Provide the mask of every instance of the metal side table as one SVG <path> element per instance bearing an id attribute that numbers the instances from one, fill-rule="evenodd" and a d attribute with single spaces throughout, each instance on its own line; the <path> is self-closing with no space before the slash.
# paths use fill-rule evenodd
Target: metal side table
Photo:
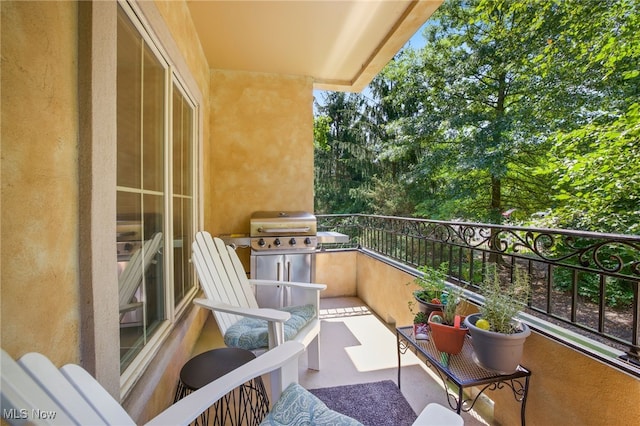
<path id="1" fill-rule="evenodd" d="M 267 393 L 261 378 L 257 377 L 230 392 L 202 414 L 194 423 L 204 425 L 259 425 L 268 412 L 269 408 L 269 401 Z M 174 403 L 185 396 L 219 378 L 246 363 L 256 358 L 255 354 L 247 350 L 235 348 L 220 348 L 205 352 L 189 360 L 181 369 L 180 378 L 174 399 Z"/>
<path id="2" fill-rule="evenodd" d="M 400 388 L 401 380 L 401 355 L 410 349 L 425 361 L 426 365 L 436 372 L 443 382 L 449 405 L 459 414 L 463 411 L 467 412 L 471 410 L 480 396 L 487 390 L 495 390 L 507 387 L 511 389 L 515 399 L 521 403 L 521 424 L 525 426 L 525 409 L 531 371 L 521 366 L 513 374 L 503 375 L 487 370 L 479 366 L 474 360 L 475 354 L 468 335 L 466 338 L 462 351 L 456 355 L 444 354 L 437 350 L 430 337 L 426 340 L 415 340 L 412 326 L 396 328 L 398 364 L 398 387 Z M 463 388 L 478 387 L 480 392 L 474 397 L 465 399 L 463 395 Z M 457 394 L 449 389 L 449 384 L 453 384 L 457 389 Z"/>

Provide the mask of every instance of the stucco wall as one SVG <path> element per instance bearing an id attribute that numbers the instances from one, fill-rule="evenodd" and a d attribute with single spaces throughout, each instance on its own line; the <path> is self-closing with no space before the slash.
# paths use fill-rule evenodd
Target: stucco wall
<path id="1" fill-rule="evenodd" d="M 383 263 L 371 257 L 359 253 L 357 259 L 357 295 L 384 320 L 390 323 L 395 323 L 399 325 L 412 324 L 413 316 L 408 306 L 408 302 L 413 300 L 412 292 L 418 288 L 415 284 L 407 284 L 413 282 L 413 277 L 407 273 Z"/>
<path id="2" fill-rule="evenodd" d="M 292 76 L 213 70 L 211 74 L 210 94 L 211 106 L 210 122 L 211 136 L 204 149 L 205 203 L 205 229 L 213 234 L 248 233 L 251 212 L 259 210 L 296 210 L 313 211 L 313 87 L 311 78 Z"/>
<path id="3" fill-rule="evenodd" d="M 334 297 L 353 296 L 357 296 L 356 279 L 356 263 L 357 251 L 335 251 L 333 252 L 320 252 L 316 254 L 316 273 L 314 281 L 318 283 L 322 283 L 327 285 L 327 289 L 320 294 L 322 298 Z"/>
<path id="4" fill-rule="evenodd" d="M 13 2 L 1 1 L 1 36 L 2 65 L 1 78 L 2 143 L 1 326 L 2 347 L 15 357 L 30 351 L 46 353 L 56 364 L 79 361 L 78 258 L 78 162 L 77 45 L 77 4 L 70 2 Z"/>

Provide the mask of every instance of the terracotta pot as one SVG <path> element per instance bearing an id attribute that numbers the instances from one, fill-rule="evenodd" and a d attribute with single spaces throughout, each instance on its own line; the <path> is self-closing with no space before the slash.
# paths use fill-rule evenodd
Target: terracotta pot
<path id="1" fill-rule="evenodd" d="M 475 326 L 476 321 L 480 318 L 480 314 L 471 314 L 465 320 L 465 324 L 469 329 L 471 336 L 471 340 L 477 359 L 479 365 L 484 368 L 502 374 L 511 374 L 515 372 L 522 358 L 524 344 L 527 338 L 531 333 L 530 329 L 525 323 L 519 323 L 522 331 L 514 334 L 505 334 L 481 329 Z"/>
<path id="2" fill-rule="evenodd" d="M 461 352 L 468 329 L 461 325 L 460 328 L 430 321 L 434 315 L 444 316 L 441 311 L 435 311 L 430 314 L 429 321 L 429 325 L 431 329 L 431 336 L 436 347 L 441 352 L 442 352 L 454 355 Z M 461 318 L 461 324 L 464 319 L 465 318 Z"/>

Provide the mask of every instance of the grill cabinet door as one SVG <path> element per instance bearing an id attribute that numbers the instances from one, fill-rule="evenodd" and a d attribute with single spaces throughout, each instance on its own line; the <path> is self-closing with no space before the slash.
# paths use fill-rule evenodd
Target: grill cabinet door
<path id="1" fill-rule="evenodd" d="M 255 279 L 259 279 L 281 281 L 311 282 L 312 268 L 312 253 L 302 253 L 300 254 L 290 254 L 256 255 L 252 256 L 251 269 L 251 277 Z M 277 287 L 258 287 L 256 290 L 256 296 L 259 306 L 275 308 L 295 304 L 295 291 L 292 292 L 288 289 L 279 286 Z"/>

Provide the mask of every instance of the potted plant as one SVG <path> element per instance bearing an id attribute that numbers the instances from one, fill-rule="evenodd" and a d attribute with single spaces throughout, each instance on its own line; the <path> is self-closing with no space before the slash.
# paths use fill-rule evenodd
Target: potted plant
<path id="1" fill-rule="evenodd" d="M 468 316 L 465 320 L 465 324 L 469 329 L 471 340 L 479 365 L 487 369 L 503 374 L 510 374 L 515 372 L 521 360 L 524 343 L 531 332 L 528 326 L 516 319 L 517 314 L 521 311 L 528 301 L 530 290 L 530 281 L 528 273 L 523 268 L 515 268 L 512 284 L 508 286 L 501 285 L 499 276 L 495 267 L 489 269 L 480 287 L 481 293 L 485 299 L 479 313 Z"/>
<path id="2" fill-rule="evenodd" d="M 431 336 L 437 349 L 442 352 L 454 355 L 459 353 L 462 349 L 468 329 L 463 323 L 465 317 L 460 314 L 460 308 L 464 299 L 462 289 L 458 287 L 451 287 L 447 293 L 447 303 L 442 311 L 435 311 L 430 314 L 429 321 L 429 326 L 431 330 Z"/>
<path id="3" fill-rule="evenodd" d="M 446 286 L 446 273 L 448 269 L 448 263 L 445 262 L 437 269 L 427 265 L 417 268 L 422 274 L 415 278 L 413 282 L 419 286 L 421 290 L 416 290 L 413 294 L 420 307 L 420 310 L 428 315 L 434 311 L 443 309 L 446 302 L 444 298 Z"/>
<path id="4" fill-rule="evenodd" d="M 420 311 L 415 314 L 413 319 L 414 335 L 417 340 L 424 340 L 428 339 L 428 321 L 429 319 L 426 313 Z"/>

